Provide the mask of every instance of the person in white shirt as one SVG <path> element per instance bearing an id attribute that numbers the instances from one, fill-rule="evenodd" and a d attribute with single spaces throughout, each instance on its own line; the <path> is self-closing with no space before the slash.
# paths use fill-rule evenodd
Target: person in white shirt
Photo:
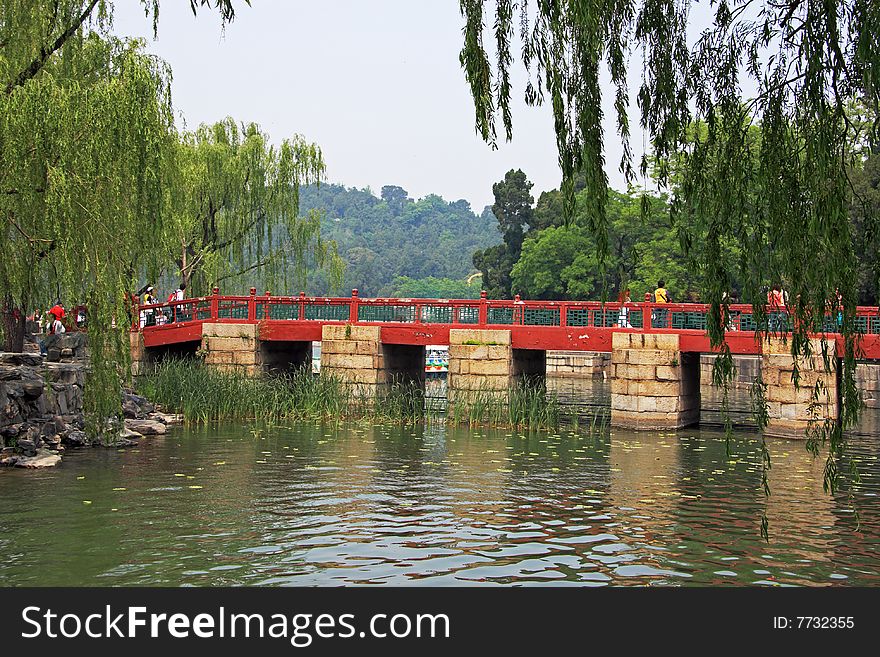
<path id="1" fill-rule="evenodd" d="M 49 320 L 48 335 L 62 334 L 66 332 L 66 330 L 61 321 L 53 313 L 49 313 Z M 42 356 L 47 356 L 47 349 L 45 340 L 40 340 L 40 351 Z"/>

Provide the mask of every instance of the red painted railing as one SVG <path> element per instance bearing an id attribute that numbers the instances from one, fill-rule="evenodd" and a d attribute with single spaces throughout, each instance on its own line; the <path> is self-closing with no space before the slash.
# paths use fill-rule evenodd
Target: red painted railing
<path id="1" fill-rule="evenodd" d="M 253 287 L 248 295 L 221 295 L 216 287 L 211 296 L 138 306 L 131 330 L 150 330 L 164 326 L 206 321 L 239 322 L 287 321 L 300 322 L 389 324 L 393 325 L 426 324 L 472 327 L 496 326 L 629 328 L 639 330 L 705 331 L 710 305 L 691 303 L 658 304 L 645 302 L 627 303 L 584 301 L 525 301 L 517 297 L 513 300 L 488 300 L 483 292 L 481 299 L 411 299 L 361 298 L 354 289 L 351 298 L 291 296 L 272 296 L 269 291 L 259 297 Z M 727 331 L 753 333 L 758 328 L 752 305 L 731 305 L 727 319 Z M 877 307 L 858 307 L 857 312 L 857 329 L 867 335 L 880 335 L 880 312 Z M 790 327 L 790 318 L 783 309 L 768 310 L 763 320 L 765 327 L 774 332 L 786 332 Z M 838 315 L 833 312 L 826 316 L 822 332 L 832 334 L 838 333 Z"/>

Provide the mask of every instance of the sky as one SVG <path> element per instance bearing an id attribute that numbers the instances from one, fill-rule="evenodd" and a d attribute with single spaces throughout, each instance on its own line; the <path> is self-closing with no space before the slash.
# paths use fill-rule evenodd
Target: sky
<path id="1" fill-rule="evenodd" d="M 466 199 L 477 213 L 493 202 L 492 187 L 510 169 L 521 168 L 533 183 L 532 196 L 559 186 L 560 177 L 550 108 L 526 106 L 522 99 L 525 73 L 516 72 L 513 94 L 514 139 L 493 151 L 475 132 L 473 103 L 459 61 L 463 22 L 455 0 L 252 0 L 251 8 L 239 0 L 235 21 L 222 29 L 217 13 L 202 9 L 195 18 L 185 0 L 162 1 L 157 40 L 138 0 L 117 0 L 113 29 L 119 36 L 139 36 L 148 39 L 148 50 L 168 61 L 173 71 L 173 97 L 180 127 L 191 128 L 229 116 L 239 121 L 257 122 L 275 143 L 296 133 L 321 146 L 327 166 L 327 181 L 372 190 L 377 196 L 383 185 L 400 185 L 415 199 L 435 192 L 449 201 Z M 617 168 L 622 150 L 614 133 L 611 86 L 605 84 L 606 167 L 611 185 L 621 190 L 626 186 Z M 642 139 L 633 120 L 636 163 L 640 157 Z M 639 81 L 631 81 L 631 97 Z"/>

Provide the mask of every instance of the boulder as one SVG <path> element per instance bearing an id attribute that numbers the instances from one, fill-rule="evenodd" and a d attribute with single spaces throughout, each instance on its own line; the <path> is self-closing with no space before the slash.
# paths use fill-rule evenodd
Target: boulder
<path id="1" fill-rule="evenodd" d="M 86 435 L 83 431 L 78 430 L 74 430 L 69 432 L 64 440 L 67 444 L 73 447 L 81 447 L 87 445 L 88 443 Z"/>
<path id="2" fill-rule="evenodd" d="M 22 379 L 23 370 L 20 367 L 11 365 L 0 365 L 0 381 L 18 381 Z"/>
<path id="3" fill-rule="evenodd" d="M 21 431 L 24 426 L 22 422 L 5 426 L 0 429 L 0 435 L 1 435 L 7 438 L 13 438 L 17 436 Z"/>
<path id="4" fill-rule="evenodd" d="M 61 461 L 61 457 L 57 454 L 50 450 L 40 450 L 33 456 L 29 456 L 19 457 L 14 465 L 17 467 L 32 469 L 39 469 L 57 466 Z"/>
<path id="5" fill-rule="evenodd" d="M 160 435 L 166 433 L 166 427 L 163 423 L 153 420 L 125 419 L 125 427 L 142 435 Z"/>
<path id="6" fill-rule="evenodd" d="M 140 413 L 140 409 L 132 400 L 128 399 L 124 399 L 122 406 L 123 414 L 126 419 L 136 419 Z"/>
<path id="7" fill-rule="evenodd" d="M 77 355 L 80 355 L 81 351 L 86 347 L 86 337 L 85 333 L 79 332 L 69 332 L 67 333 L 61 334 L 58 344 L 59 349 L 64 350 L 69 349 Z"/>
<path id="8" fill-rule="evenodd" d="M 135 440 L 143 438 L 142 434 L 132 430 L 127 427 L 120 429 L 119 438 L 123 440 Z"/>
<path id="9" fill-rule="evenodd" d="M 178 425 L 183 423 L 183 415 L 177 414 L 167 414 L 159 412 L 153 412 L 148 415 L 148 419 L 160 422 L 166 425 Z"/>
<path id="10" fill-rule="evenodd" d="M 42 364 L 42 358 L 38 355 L 27 353 L 18 353 L 0 352 L 0 366 L 20 366 L 37 367 Z"/>
<path id="11" fill-rule="evenodd" d="M 23 383 L 21 387 L 24 398 L 29 401 L 37 400 L 43 394 L 45 386 L 42 380 L 35 380 L 31 379 Z"/>
<path id="12" fill-rule="evenodd" d="M 22 452 L 26 456 L 31 457 L 36 456 L 37 452 L 37 446 L 36 441 L 28 438 L 24 438 L 17 441 L 17 446 Z"/>

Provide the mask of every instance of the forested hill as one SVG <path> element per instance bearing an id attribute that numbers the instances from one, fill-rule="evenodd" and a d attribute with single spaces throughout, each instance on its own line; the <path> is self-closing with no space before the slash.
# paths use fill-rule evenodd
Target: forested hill
<path id="1" fill-rule="evenodd" d="M 332 184 L 303 187 L 300 192 L 300 210 L 303 215 L 314 208 L 324 212 L 320 230 L 324 239 L 336 241 L 339 254 L 345 262 L 346 268 L 342 293 L 346 294 L 353 288 L 358 288 L 361 296 L 370 297 L 392 295 L 395 289 L 395 278 L 404 276 L 413 279 L 423 279 L 431 277 L 461 280 L 473 272 L 472 253 L 501 241 L 496 219 L 488 207 L 478 216 L 465 200 L 449 202 L 433 194 L 416 201 L 408 197 L 406 190 L 396 186 L 384 186 L 378 198 L 369 191 Z M 308 289 L 315 294 L 327 294 L 331 292 L 325 275 L 319 273 L 310 275 Z"/>

